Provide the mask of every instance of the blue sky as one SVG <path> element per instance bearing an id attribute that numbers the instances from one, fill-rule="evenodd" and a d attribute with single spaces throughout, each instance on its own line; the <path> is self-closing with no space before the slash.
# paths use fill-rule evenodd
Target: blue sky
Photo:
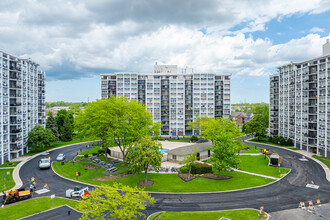
<path id="1" fill-rule="evenodd" d="M 90 1 L 86 0 L 54 0 L 44 1 L 19 0 L 0 2 L 0 50 L 22 57 L 29 57 L 40 64 L 40 68 L 47 72 L 46 101 L 91 101 L 100 98 L 100 73 L 125 72 L 152 72 L 155 61 L 162 64 L 176 64 L 182 68 L 186 66 L 194 68 L 195 72 L 232 73 L 232 103 L 251 102 L 269 102 L 268 82 L 269 74 L 274 73 L 276 66 L 292 61 L 300 61 L 321 55 L 322 44 L 329 38 L 330 22 L 330 0 L 303 1 L 299 0 L 285 1 L 280 0 L 274 1 L 260 0 L 250 1 L 210 0 L 206 2 L 197 0 L 183 1 L 141 0 L 137 1 L 99 0 Z"/>

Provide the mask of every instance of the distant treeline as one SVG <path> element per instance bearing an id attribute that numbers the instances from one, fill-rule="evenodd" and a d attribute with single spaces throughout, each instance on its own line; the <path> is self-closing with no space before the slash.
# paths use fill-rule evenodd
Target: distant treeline
<path id="1" fill-rule="evenodd" d="M 268 114 L 269 108 L 269 104 L 267 103 L 252 103 L 254 104 L 248 103 L 242 103 L 240 104 L 232 104 L 232 107 L 237 106 L 241 107 L 242 111 L 243 112 L 257 114 Z M 238 111 L 240 110 L 236 110 L 234 111 Z"/>
<path id="2" fill-rule="evenodd" d="M 62 106 L 69 107 L 71 109 L 75 109 L 73 108 L 77 109 L 85 106 L 89 103 L 83 102 L 69 102 L 59 101 L 57 102 L 46 102 L 46 108 L 56 107 L 58 106 Z"/>

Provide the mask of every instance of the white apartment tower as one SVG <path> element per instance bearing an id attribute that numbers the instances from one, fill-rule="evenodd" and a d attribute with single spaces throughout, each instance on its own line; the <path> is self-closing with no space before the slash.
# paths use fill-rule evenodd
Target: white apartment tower
<path id="1" fill-rule="evenodd" d="M 131 100 L 136 100 L 144 104 L 152 114 L 154 122 L 162 121 L 161 135 L 186 135 L 197 134 L 199 131 L 194 131 L 189 128 L 188 123 L 191 122 L 199 116 L 217 117 L 229 117 L 231 108 L 230 99 L 230 82 L 231 75 L 227 74 L 205 73 L 194 73 L 193 69 L 187 68 L 182 70 L 182 73 L 178 73 L 178 69 L 176 65 L 157 65 L 156 62 L 153 73 L 125 73 L 101 74 L 101 99 L 107 99 L 110 95 L 121 96 L 125 96 Z"/>
<path id="2" fill-rule="evenodd" d="M 28 134 L 34 126 L 38 123 L 45 127 L 45 73 L 38 70 L 38 65 L 29 59 L 21 59 L 12 55 L 0 51 L 0 164 L 19 156 L 28 152 L 26 144 Z"/>
<path id="3" fill-rule="evenodd" d="M 330 158 L 330 44 L 328 40 L 323 46 L 323 54 L 321 57 L 298 63 L 290 63 L 277 68 L 277 74 L 270 76 L 270 134 L 273 136 L 282 136 L 286 138 L 290 138 L 295 142 L 295 147 L 325 156 Z"/>

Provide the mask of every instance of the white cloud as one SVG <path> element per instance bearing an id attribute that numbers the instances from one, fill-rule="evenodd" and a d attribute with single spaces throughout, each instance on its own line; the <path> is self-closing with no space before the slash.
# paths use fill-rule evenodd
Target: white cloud
<path id="1" fill-rule="evenodd" d="M 321 33 L 325 31 L 325 29 L 324 28 L 314 27 L 310 29 L 309 32 L 312 33 Z"/>
<path id="2" fill-rule="evenodd" d="M 285 44 L 275 45 L 268 39 L 254 39 L 248 34 L 257 31 L 265 31 L 270 20 L 299 14 L 323 12 L 328 5 L 325 1 L 318 0 L 314 1 L 258 0 L 254 1 L 238 0 L 216 0 L 204 2 L 198 0 L 186 1 L 169 0 L 165 1 L 157 0 L 151 1 L 143 0 L 137 1 L 79 0 L 38 1 L 32 0 L 21 0 L 15 7 L 8 3 L 0 2 L 0 48 L 11 53 L 33 58 L 47 71 L 51 73 L 48 77 L 54 79 L 64 79 L 85 77 L 102 72 L 113 70 L 132 71 L 151 71 L 153 63 L 157 61 L 170 64 L 177 64 L 182 67 L 189 65 L 199 71 L 211 71 L 229 73 L 236 75 L 266 75 L 269 68 L 294 59 L 303 60 L 320 54 L 323 39 L 318 34 L 310 34 L 300 39 L 295 39 Z M 232 30 L 237 24 L 243 24 L 241 28 Z M 200 32 L 201 27 L 205 29 L 207 34 Z M 321 31 L 315 28 L 313 32 Z"/>

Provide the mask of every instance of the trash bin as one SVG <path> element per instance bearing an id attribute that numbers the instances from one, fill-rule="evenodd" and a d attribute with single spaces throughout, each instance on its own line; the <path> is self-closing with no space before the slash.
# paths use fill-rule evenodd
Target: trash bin
<path id="1" fill-rule="evenodd" d="M 61 161 L 61 165 L 64 165 L 64 161 Z"/>

